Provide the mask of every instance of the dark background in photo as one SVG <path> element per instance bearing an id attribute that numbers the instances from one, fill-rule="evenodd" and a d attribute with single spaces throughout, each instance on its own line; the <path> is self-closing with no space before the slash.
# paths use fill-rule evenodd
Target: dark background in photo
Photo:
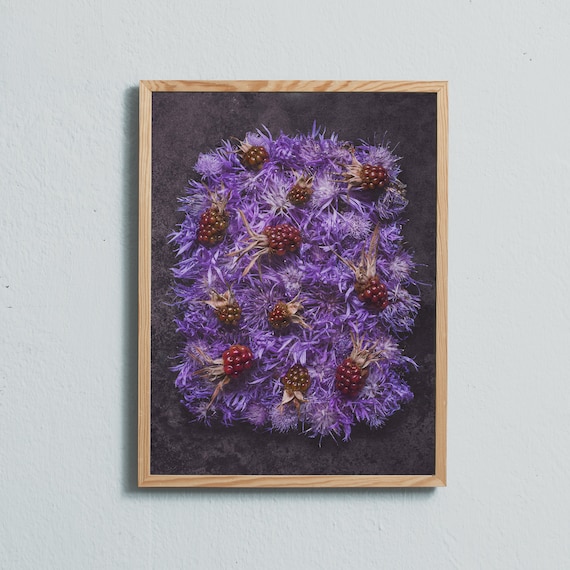
<path id="1" fill-rule="evenodd" d="M 286 475 L 432 474 L 435 470 L 435 286 L 436 264 L 436 94 L 425 93 L 168 93 L 153 93 L 152 151 L 151 376 L 151 473 L 179 475 L 269 474 Z M 213 149 L 232 136 L 243 140 L 245 133 L 266 126 L 275 137 L 281 132 L 291 135 L 310 132 L 314 121 L 329 135 L 334 132 L 346 141 L 389 142 L 396 155 L 402 156 L 400 178 L 408 187 L 404 229 L 405 247 L 413 252 L 415 262 L 419 264 L 415 278 L 421 282 L 422 306 L 412 335 L 401 343 L 406 355 L 415 359 L 420 369 L 409 373 L 407 379 L 415 398 L 389 419 L 383 428 L 374 431 L 363 425 L 356 425 L 348 443 L 330 438 L 310 438 L 295 431 L 284 434 L 255 430 L 248 424 L 208 427 L 194 421 L 180 400 L 172 368 L 183 339 L 175 332 L 171 269 L 177 262 L 169 236 L 182 220 L 177 199 L 184 195 L 187 181 L 198 176 L 192 169 L 199 154 Z"/>

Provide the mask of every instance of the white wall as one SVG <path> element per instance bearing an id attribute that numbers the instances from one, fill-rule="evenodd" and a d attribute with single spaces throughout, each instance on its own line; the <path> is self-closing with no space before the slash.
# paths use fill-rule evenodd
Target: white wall
<path id="1" fill-rule="evenodd" d="M 570 177 L 570 4 L 565 1 L 338 1 L 236 2 L 179 0 L 165 3 L 138 0 L 60 1 L 0 0 L 0 162 L 1 166 L 0 255 L 0 568 L 196 568 L 201 569 L 372 568 L 569 568 L 570 495 L 568 491 L 570 414 L 568 305 Z M 138 491 L 135 486 L 136 436 L 136 275 L 137 87 L 139 79 L 446 79 L 450 81 L 449 418 L 448 488 L 436 490 L 291 491 Z"/>

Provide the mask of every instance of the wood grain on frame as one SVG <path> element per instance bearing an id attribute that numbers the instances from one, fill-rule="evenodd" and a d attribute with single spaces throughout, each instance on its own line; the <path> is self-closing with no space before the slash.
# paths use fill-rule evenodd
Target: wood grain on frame
<path id="1" fill-rule="evenodd" d="M 288 80 L 280 81 L 181 81 L 177 80 L 167 81 L 142 80 L 140 85 L 152 92 L 245 92 L 249 91 L 256 92 L 356 92 L 440 92 L 446 90 L 447 82 L 424 82 L 388 81 L 292 81 Z"/>
<path id="2" fill-rule="evenodd" d="M 138 487 L 242 487 L 246 488 L 341 487 L 433 487 L 446 485 L 447 364 L 447 271 L 448 115 L 447 82 L 373 81 L 140 81 L 139 214 L 139 349 L 138 444 Z M 154 475 L 150 473 L 150 424 L 151 420 L 150 399 L 151 387 L 150 368 L 151 262 L 151 193 L 152 171 L 152 92 L 243 92 L 420 92 L 437 94 L 437 202 L 436 335 L 436 348 L 435 473 L 431 475 L 341 475 L 297 476 L 283 475 L 239 475 L 217 476 L 191 475 Z"/>
<path id="3" fill-rule="evenodd" d="M 151 331 L 150 326 L 151 304 L 151 229 L 152 137 L 151 129 L 152 123 L 152 93 L 141 81 L 140 90 L 139 127 L 140 144 L 139 153 L 139 284 L 138 307 L 139 311 L 138 320 L 139 331 L 138 346 L 139 355 L 138 362 L 139 387 L 138 400 L 138 473 L 139 485 L 143 485 L 150 475 L 150 391 Z"/>

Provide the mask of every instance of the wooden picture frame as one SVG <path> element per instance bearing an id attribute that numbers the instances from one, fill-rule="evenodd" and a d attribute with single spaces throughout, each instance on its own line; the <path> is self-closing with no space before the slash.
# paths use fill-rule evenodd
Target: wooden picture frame
<path id="1" fill-rule="evenodd" d="M 447 201 L 448 127 L 447 82 L 369 81 L 140 81 L 139 243 L 139 328 L 138 483 L 140 487 L 432 487 L 446 485 L 447 333 Z M 303 441 L 304 457 L 309 445 L 314 458 L 327 455 L 326 465 L 339 465 L 350 451 L 351 441 L 319 445 L 319 440 L 278 435 L 275 447 L 267 432 L 252 432 L 247 445 L 228 444 L 214 452 L 216 462 L 211 469 L 208 454 L 217 433 L 239 440 L 229 427 L 212 432 L 182 419 L 187 410 L 176 406 L 179 399 L 173 380 L 174 353 L 162 349 L 160 362 L 151 362 L 152 343 L 168 337 L 172 345 L 176 336 L 174 324 L 160 322 L 162 307 L 172 307 L 171 299 L 156 298 L 167 290 L 155 287 L 153 279 L 160 272 L 165 283 L 173 262 L 171 258 L 161 266 L 163 256 L 169 256 L 169 236 L 175 226 L 169 222 L 153 226 L 154 218 L 166 211 L 176 212 L 177 204 L 159 193 L 165 188 L 175 196 L 181 196 L 199 153 L 213 147 L 216 141 L 209 140 L 201 147 L 203 132 L 184 113 L 184 109 L 195 109 L 194 120 L 205 112 L 211 113 L 210 102 L 217 101 L 223 115 L 221 127 L 243 112 L 259 119 L 257 126 L 261 128 L 264 119 L 274 120 L 268 127 L 276 136 L 280 131 L 279 117 L 284 117 L 275 101 L 291 101 L 295 109 L 302 109 L 306 100 L 314 114 L 325 106 L 331 118 L 343 108 L 349 115 L 357 106 L 355 118 L 366 124 L 366 114 L 387 103 L 391 110 L 385 115 L 392 126 L 387 135 L 397 143 L 403 130 L 410 141 L 414 141 L 413 125 L 427 133 L 433 153 L 421 156 L 422 149 L 395 147 L 404 157 L 412 155 L 433 175 L 428 192 L 433 192 L 433 217 L 422 221 L 421 228 L 434 239 L 432 282 L 424 287 L 433 299 L 433 321 L 430 338 L 422 341 L 429 346 L 431 383 L 424 402 L 427 428 L 416 427 L 422 439 L 421 449 L 415 449 L 413 440 L 409 446 L 410 452 L 427 458 L 417 472 L 385 472 L 382 461 L 371 457 L 363 472 L 353 473 L 346 467 L 343 472 L 329 473 L 311 467 L 302 472 L 274 472 L 260 460 L 258 472 L 236 473 L 233 465 L 250 442 L 257 438 L 272 451 Z M 359 449 L 366 449 L 366 437 L 372 438 L 388 459 L 390 447 L 383 447 L 382 438 L 397 440 L 400 435 L 389 419 L 383 429 L 359 431 Z M 180 169 L 187 173 L 187 180 L 173 179 L 172 166 L 177 159 L 175 143 L 181 139 L 196 146 L 185 157 Z M 193 437 L 194 429 L 203 436 L 201 464 L 190 470 L 179 466 L 193 464 L 184 442 Z M 426 121 L 408 119 L 408 113 L 425 113 Z M 384 135 L 384 124 L 371 124 L 380 138 Z M 153 469 L 153 458 L 162 454 L 162 468 Z M 184 102 L 174 115 L 169 101 Z M 265 115 L 251 106 L 263 101 Z M 312 94 L 328 94 L 313 104 Z M 226 136 L 242 137 L 245 132 L 228 132 Z M 170 121 L 168 129 L 159 130 L 165 120 Z M 426 368 L 420 365 L 418 383 Z M 174 451 L 168 455 L 164 450 L 168 444 Z M 424 464 L 429 466 L 429 472 L 421 472 Z M 207 99 L 191 98 L 200 93 Z M 307 121 L 305 133 L 313 127 Z M 151 364 L 158 366 L 152 376 Z M 422 249 L 422 240 L 414 247 Z M 406 409 L 397 416 L 405 417 Z M 215 114 L 209 118 L 215 124 Z M 371 114 L 370 124 L 376 120 Z"/>

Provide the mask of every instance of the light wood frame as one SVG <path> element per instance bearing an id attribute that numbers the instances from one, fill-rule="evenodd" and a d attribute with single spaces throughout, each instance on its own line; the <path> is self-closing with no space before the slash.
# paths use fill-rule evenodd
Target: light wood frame
<path id="1" fill-rule="evenodd" d="M 139 217 L 139 321 L 138 356 L 139 376 L 138 416 L 138 487 L 262 487 L 279 488 L 308 487 L 434 487 L 446 485 L 447 349 L 447 306 L 448 124 L 447 82 L 371 81 L 140 81 Z M 437 97 L 437 172 L 436 319 L 436 348 L 435 473 L 431 475 L 331 475 L 305 476 L 293 475 L 154 475 L 150 473 L 150 428 L 151 414 L 150 399 L 151 387 L 150 369 L 151 261 L 152 93 L 157 92 L 213 92 L 217 91 L 254 92 L 414 92 L 435 93 Z"/>

